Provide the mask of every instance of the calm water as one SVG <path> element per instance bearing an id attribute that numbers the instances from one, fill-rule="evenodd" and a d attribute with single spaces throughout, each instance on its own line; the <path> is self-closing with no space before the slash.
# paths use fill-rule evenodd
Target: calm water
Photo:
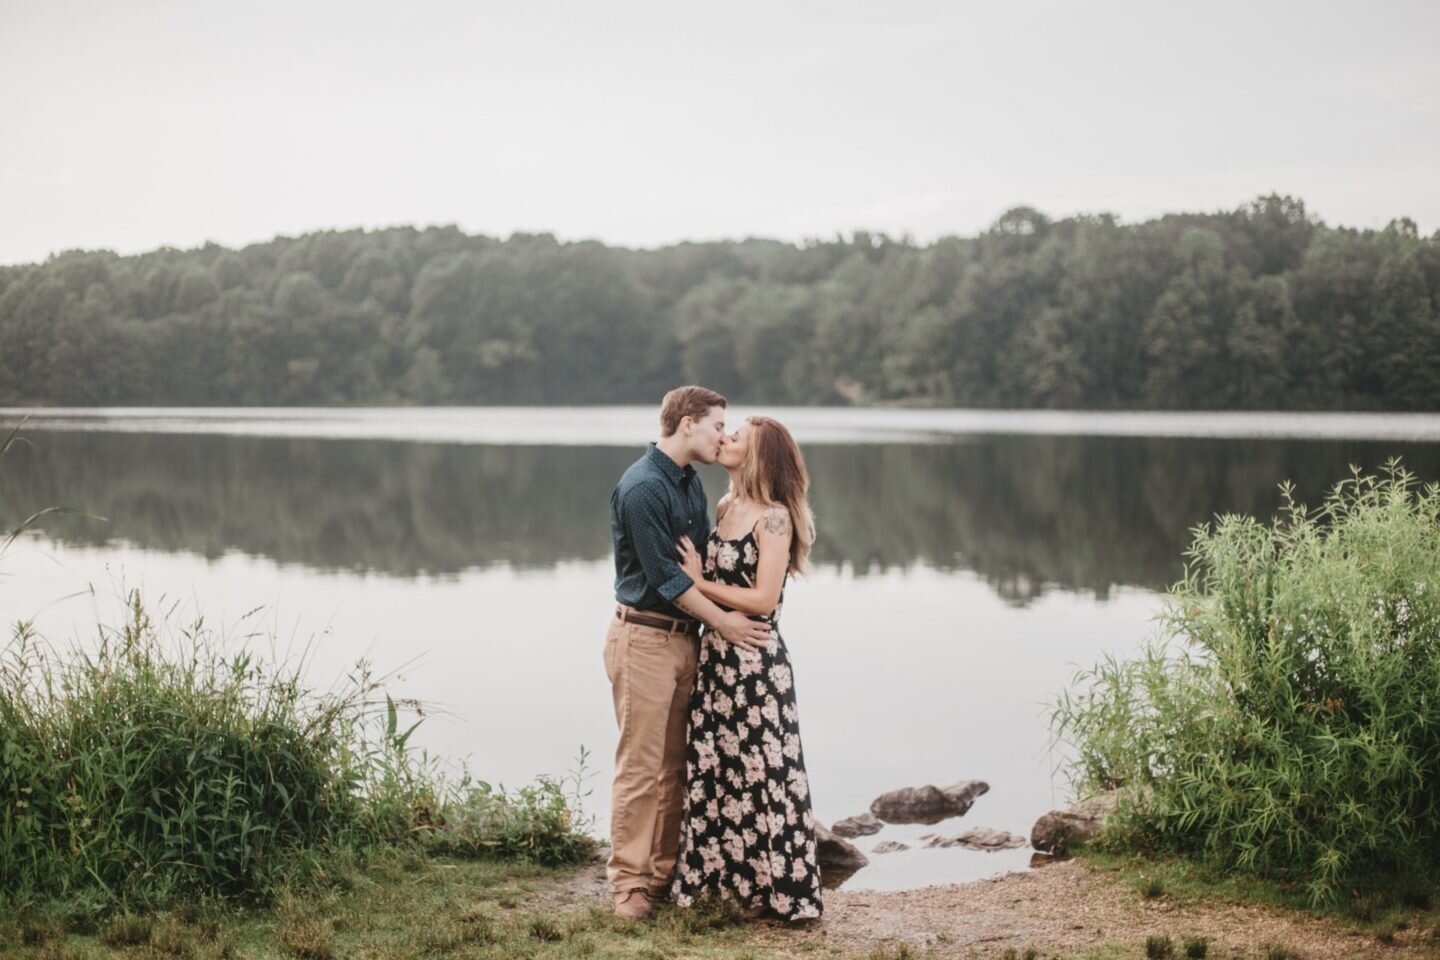
<path id="1" fill-rule="evenodd" d="M 309 650 L 311 677 L 323 687 L 366 657 L 382 672 L 401 670 L 394 689 L 433 707 L 416 738 L 437 755 L 467 761 L 478 775 L 515 784 L 567 770 L 581 743 L 593 750 L 592 811 L 604 831 L 614 725 L 601 657 L 611 578 L 606 510 L 611 486 L 653 433 L 653 410 L 148 410 L 32 412 L 23 446 L 0 463 L 0 521 L 9 526 L 39 507 L 62 503 L 108 519 L 56 518 L 0 558 L 0 620 L 32 619 L 50 639 L 88 638 L 97 617 L 114 622 L 125 590 L 136 587 L 182 622 L 199 613 L 239 641 L 291 657 Z M 876 794 L 899 786 L 981 778 L 993 787 L 964 819 L 929 828 L 890 828 L 860 845 L 979 825 L 1026 833 L 1036 817 L 1068 794 L 1046 728 L 1046 704 L 1082 664 L 1135 650 L 1152 629 L 1164 588 L 1178 577 L 1189 529 L 1222 511 L 1274 515 L 1280 479 L 1295 480 L 1301 499 L 1313 502 L 1354 463 L 1371 469 L 1396 455 L 1425 479 L 1440 479 L 1440 416 L 1123 415 L 810 410 L 773 411 L 793 426 L 811 467 L 819 532 L 814 573 L 787 588 L 785 635 L 795 661 L 805 747 L 818 816 L 826 822 L 863 811 Z M 949 848 L 876 856 L 848 887 L 891 888 L 967 879 L 1025 865 L 1025 851 L 990 855 Z M 723 491 L 724 475 L 709 469 L 704 478 L 713 503 Z"/>

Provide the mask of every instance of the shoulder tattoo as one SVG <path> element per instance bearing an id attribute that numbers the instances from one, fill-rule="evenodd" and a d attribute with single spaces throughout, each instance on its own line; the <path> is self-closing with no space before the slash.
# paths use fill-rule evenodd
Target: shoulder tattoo
<path id="1" fill-rule="evenodd" d="M 787 535 L 791 532 L 791 522 L 788 510 L 782 507 L 771 507 L 766 510 L 762 516 L 762 522 L 766 531 L 771 534 L 780 536 Z"/>

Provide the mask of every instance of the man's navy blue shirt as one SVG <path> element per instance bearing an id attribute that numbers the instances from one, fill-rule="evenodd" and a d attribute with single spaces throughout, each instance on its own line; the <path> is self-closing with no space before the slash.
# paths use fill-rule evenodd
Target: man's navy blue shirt
<path id="1" fill-rule="evenodd" d="M 638 608 L 676 617 L 689 617 L 672 602 L 694 584 L 680 566 L 677 544 L 686 535 L 702 552 L 710 531 L 706 498 L 700 478 L 692 466 L 680 467 L 652 442 L 645 454 L 625 471 L 611 496 L 610 511 L 616 573 L 615 592 L 617 601 Z"/>

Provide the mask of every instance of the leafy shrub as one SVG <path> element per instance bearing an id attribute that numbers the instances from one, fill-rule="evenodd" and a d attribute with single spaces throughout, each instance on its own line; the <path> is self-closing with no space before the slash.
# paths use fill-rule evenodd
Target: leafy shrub
<path id="1" fill-rule="evenodd" d="M 1440 492 L 1392 463 L 1378 476 L 1356 473 L 1336 486 L 1320 508 L 1311 514 L 1283 487 L 1283 514 L 1271 524 L 1230 515 L 1196 531 L 1184 579 L 1172 589 L 1161 634 L 1135 662 L 1106 661 L 1078 677 L 1079 691 L 1062 695 L 1055 713 L 1056 729 L 1076 746 L 1075 779 L 1085 793 L 1123 786 L 1121 843 L 1176 849 L 1243 872 L 1302 881 L 1314 903 L 1333 900 L 1356 877 L 1423 872 L 1440 848 Z"/>
<path id="2" fill-rule="evenodd" d="M 489 857 L 526 860 L 546 865 L 554 865 L 580 862 L 592 854 L 595 848 L 593 840 L 577 828 L 575 812 L 561 782 L 543 775 L 532 785 L 509 791 L 482 781 L 465 785 L 445 807 L 442 820 L 434 832 L 431 844 L 434 852 L 468 857 Z"/>

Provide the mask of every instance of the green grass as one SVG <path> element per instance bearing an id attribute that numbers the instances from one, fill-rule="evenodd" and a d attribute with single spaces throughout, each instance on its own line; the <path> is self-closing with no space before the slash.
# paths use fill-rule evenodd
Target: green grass
<path id="1" fill-rule="evenodd" d="M 1396 463 L 1381 476 L 1354 474 L 1312 512 L 1286 497 L 1281 517 L 1271 523 L 1230 515 L 1196 531 L 1183 582 L 1172 589 L 1161 636 L 1134 662 L 1107 660 L 1079 677 L 1075 692 L 1062 694 L 1054 715 L 1057 731 L 1077 748 L 1074 777 L 1082 793 L 1122 788 L 1121 821 L 1108 840 L 1126 849 L 1183 853 L 1235 871 L 1301 885 L 1310 903 L 1338 903 L 1378 878 L 1395 878 L 1394 887 L 1423 882 L 1440 851 L 1440 623 L 1440 485 L 1421 486 Z"/>
<path id="2" fill-rule="evenodd" d="M 401 709 L 362 663 L 341 689 L 321 694 L 306 688 L 300 664 L 277 668 L 244 650 L 233 652 L 200 622 L 183 628 L 155 623 L 136 592 L 123 625 L 100 627 L 94 647 L 59 653 L 22 622 L 0 653 L 0 892 L 0 908 L 25 909 L 53 901 L 71 918 L 90 918 L 206 900 L 264 901 L 287 887 L 326 882 L 334 864 L 400 846 L 471 858 L 523 859 L 550 864 L 579 862 L 594 848 L 576 804 L 584 765 L 583 749 L 573 795 L 551 777 L 513 791 L 467 777 L 445 778 L 431 759 L 408 746 L 416 725 L 401 724 Z"/>
<path id="3" fill-rule="evenodd" d="M 1375 886 L 1350 889 L 1346 896 L 1333 903 L 1316 905 L 1311 901 L 1307 887 L 1291 880 L 1258 877 L 1242 871 L 1223 871 L 1206 862 L 1182 856 L 1115 850 L 1093 845 L 1078 854 L 1091 866 L 1106 873 L 1114 873 L 1147 899 L 1155 889 L 1178 906 L 1194 906 L 1208 903 L 1257 904 L 1332 919 L 1383 942 L 1392 941 L 1398 931 L 1413 928 L 1432 931 L 1440 939 L 1440 902 L 1432 895 L 1434 887 L 1423 890 L 1379 880 Z"/>
<path id="4" fill-rule="evenodd" d="M 595 908 L 556 909 L 545 897 L 556 883 L 569 877 L 574 870 L 514 862 L 462 860 L 391 850 L 366 861 L 332 869 L 329 884 L 282 892 L 266 907 L 210 902 L 145 916 L 118 914 L 98 925 L 68 927 L 61 921 L 0 913 L 0 960 L 51 960 L 62 957 L 150 960 L 334 960 L 349 957 L 394 960 L 429 958 L 671 958 L 680 956 L 734 960 L 772 956 L 756 945 L 734 911 L 663 908 L 653 923 L 634 923 L 616 919 L 599 899 Z"/>
<path id="5" fill-rule="evenodd" d="M 1159 935 L 1152 935 L 1147 938 L 1145 945 L 1145 953 L 1147 960 L 1168 960 L 1174 956 L 1174 942 L 1169 936 Z"/>

